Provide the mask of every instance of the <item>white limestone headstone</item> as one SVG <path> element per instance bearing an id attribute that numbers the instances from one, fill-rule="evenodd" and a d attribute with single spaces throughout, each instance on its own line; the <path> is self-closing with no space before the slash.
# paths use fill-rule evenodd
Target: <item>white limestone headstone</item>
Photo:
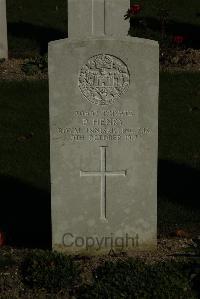
<path id="1" fill-rule="evenodd" d="M 49 43 L 49 80 L 50 102 L 51 172 L 52 200 L 52 243 L 54 249 L 74 253 L 82 253 L 101 254 L 111 249 L 118 250 L 150 249 L 156 247 L 157 221 L 157 162 L 158 126 L 159 49 L 158 43 L 154 41 L 128 37 L 128 26 L 124 18 L 130 2 L 126 0 L 69 0 L 69 38 Z"/>
<path id="2" fill-rule="evenodd" d="M 82 38 L 105 36 L 124 36 L 128 35 L 129 26 L 129 22 L 124 20 L 124 17 L 130 5 L 130 0 L 72 0 L 68 0 L 68 37 L 73 39 L 76 38 Z"/>
<path id="3" fill-rule="evenodd" d="M 8 50 L 7 33 L 7 27 L 6 10 L 6 0 L 0 0 L 0 59 L 3 58 L 7 59 L 8 57 Z"/>

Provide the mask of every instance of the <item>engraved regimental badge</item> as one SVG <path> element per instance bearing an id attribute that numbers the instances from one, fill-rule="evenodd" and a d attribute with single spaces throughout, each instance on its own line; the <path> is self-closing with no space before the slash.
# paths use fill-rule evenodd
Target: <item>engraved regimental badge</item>
<path id="1" fill-rule="evenodd" d="M 130 75 L 127 67 L 125 63 L 117 57 L 106 54 L 100 54 L 90 58 L 86 64 L 82 67 L 80 73 L 78 83 L 80 90 L 87 100 L 94 104 L 99 105 L 109 105 L 111 104 L 127 91 L 130 84 Z"/>

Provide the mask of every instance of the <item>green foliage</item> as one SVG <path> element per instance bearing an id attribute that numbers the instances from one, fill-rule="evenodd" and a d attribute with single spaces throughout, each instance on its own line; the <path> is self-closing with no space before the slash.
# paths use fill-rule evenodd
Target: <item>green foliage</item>
<path id="1" fill-rule="evenodd" d="M 131 258 L 126 261 L 108 262 L 96 269 L 96 270 L 93 274 L 93 285 L 81 288 L 80 293 L 80 298 L 100 298 L 109 299 L 116 298 L 114 299 L 129 298 L 139 299 L 156 298 L 163 299 L 168 298 L 172 299 L 185 298 L 195 298 L 190 288 L 188 277 L 183 264 L 176 262 L 161 262 L 149 265 L 138 259 L 131 259 Z"/>
<path id="2" fill-rule="evenodd" d="M 32 288 L 43 288 L 48 291 L 52 291 L 56 292 L 62 289 L 72 289 L 74 285 L 79 279 L 79 269 L 77 265 L 73 261 L 72 257 L 61 254 L 56 252 L 37 250 L 33 252 L 28 254 L 21 264 L 21 274 L 23 282 Z"/>
<path id="3" fill-rule="evenodd" d="M 33 75 L 39 72 L 47 72 L 48 64 L 48 56 L 46 55 L 42 56 L 36 56 L 35 58 L 25 59 L 25 61 L 21 68 L 23 72 L 27 75 Z"/>

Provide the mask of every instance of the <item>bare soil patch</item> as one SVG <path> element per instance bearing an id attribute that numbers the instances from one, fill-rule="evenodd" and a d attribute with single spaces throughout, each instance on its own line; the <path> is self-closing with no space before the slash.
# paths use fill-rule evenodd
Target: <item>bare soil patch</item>
<path id="1" fill-rule="evenodd" d="M 45 80 L 49 77 L 48 76 L 47 72 L 43 72 L 39 71 L 33 75 L 27 75 L 23 70 L 22 72 L 22 67 L 25 62 L 25 59 L 12 59 L 14 58 L 10 59 L 0 62 L 0 80 L 14 80 L 18 81 L 25 80 Z"/>
<path id="2" fill-rule="evenodd" d="M 188 49 L 180 51 L 174 50 L 176 49 L 172 49 L 168 51 L 162 50 L 160 52 L 160 69 L 163 71 L 180 71 L 199 72 L 200 70 L 200 50 Z"/>

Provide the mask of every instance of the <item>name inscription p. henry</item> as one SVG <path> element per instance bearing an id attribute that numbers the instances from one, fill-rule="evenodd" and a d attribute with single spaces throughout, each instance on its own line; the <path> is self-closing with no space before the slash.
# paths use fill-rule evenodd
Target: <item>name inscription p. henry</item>
<path id="1" fill-rule="evenodd" d="M 59 135 L 65 135 L 66 139 L 72 142 L 79 141 L 79 142 L 84 141 L 94 142 L 97 141 L 109 141 L 118 142 L 122 141 L 127 142 L 133 142 L 137 139 L 150 134 L 151 132 L 151 128 L 143 126 L 144 127 L 133 126 L 135 115 L 134 111 L 128 111 L 106 110 L 98 111 L 95 110 L 91 111 L 74 111 L 74 117 L 76 120 L 76 126 L 64 127 L 58 127 L 57 131 Z"/>

